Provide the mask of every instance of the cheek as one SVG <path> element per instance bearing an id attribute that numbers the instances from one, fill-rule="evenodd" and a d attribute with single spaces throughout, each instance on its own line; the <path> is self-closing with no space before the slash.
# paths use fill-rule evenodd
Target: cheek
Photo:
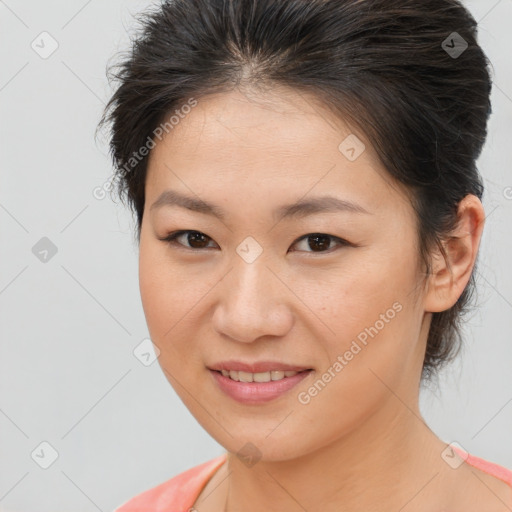
<path id="1" fill-rule="evenodd" d="M 164 242 L 150 240 L 146 242 L 141 240 L 139 255 L 139 282 L 141 297 L 145 309 L 154 320 L 165 319 L 168 324 L 174 317 L 178 316 L 189 300 L 194 293 L 193 286 L 198 285 L 194 277 L 190 275 L 190 267 L 175 264 L 166 250 Z"/>
<path id="2" fill-rule="evenodd" d="M 173 335 L 180 318 L 184 316 L 186 306 L 190 301 L 187 297 L 187 292 L 190 288 L 190 280 L 186 270 L 170 264 L 169 260 L 165 253 L 165 250 L 156 243 L 143 241 L 141 235 L 141 241 L 139 253 L 139 284 L 141 299 L 146 319 L 153 341 L 159 344 Z"/>
<path id="3" fill-rule="evenodd" d="M 417 335 L 415 322 L 421 320 L 416 311 L 414 290 L 418 279 L 414 265 L 414 247 L 403 247 L 402 250 L 377 251 L 373 249 L 365 254 L 358 254 L 360 263 L 346 266 L 341 272 L 330 274 L 329 281 L 318 285 L 310 297 L 318 315 L 329 328 L 329 333 L 325 338 L 332 361 L 349 350 L 358 351 L 357 344 L 363 349 L 352 358 L 370 364 L 370 358 L 382 359 L 399 351 L 414 349 L 414 343 L 406 343 L 413 335 Z M 366 350 L 371 344 L 372 350 Z M 348 352 L 348 359 L 353 356 Z"/>
<path id="4" fill-rule="evenodd" d="M 172 372 L 180 372 L 189 367 L 192 360 L 200 358 L 200 337 L 196 335 L 198 326 L 204 321 L 200 316 L 204 314 L 205 302 L 208 298 L 208 293 L 215 284 L 215 280 L 206 275 L 204 267 L 185 263 L 179 264 L 172 260 L 162 243 L 150 241 L 144 244 L 141 237 L 139 256 L 139 283 L 141 299 L 148 329 L 153 342 L 160 350 L 159 362 Z"/>

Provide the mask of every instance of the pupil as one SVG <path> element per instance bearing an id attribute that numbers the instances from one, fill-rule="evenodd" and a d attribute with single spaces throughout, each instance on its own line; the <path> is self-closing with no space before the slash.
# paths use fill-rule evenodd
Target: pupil
<path id="1" fill-rule="evenodd" d="M 201 245 L 201 241 L 199 241 L 199 247 L 203 247 L 207 245 L 206 235 L 197 232 L 193 232 L 188 234 L 188 242 L 191 246 L 192 247 L 198 247 L 193 245 L 193 239 L 194 237 L 198 238 L 202 238 L 203 243 L 205 244 Z"/>
<path id="2" fill-rule="evenodd" d="M 330 244 L 330 239 L 328 236 L 324 235 L 311 235 L 309 238 L 309 246 L 311 249 L 315 249 L 313 248 L 314 243 L 320 246 L 320 250 L 324 249 L 328 249 Z M 312 246 L 311 241 L 311 240 L 315 240 Z M 320 240 L 320 242 L 317 241 Z"/>

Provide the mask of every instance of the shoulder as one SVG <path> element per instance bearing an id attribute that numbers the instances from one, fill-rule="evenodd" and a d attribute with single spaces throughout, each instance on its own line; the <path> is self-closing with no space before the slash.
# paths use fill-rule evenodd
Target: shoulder
<path id="1" fill-rule="evenodd" d="M 457 447 L 455 449 L 466 463 L 482 472 L 506 483 L 512 488 L 512 470 L 469 453 Z"/>
<path id="2" fill-rule="evenodd" d="M 512 510 L 512 470 L 477 456 L 468 453 L 461 450 L 456 450 L 466 464 L 470 467 L 472 475 L 466 493 L 468 497 L 473 497 L 474 505 L 475 510 L 503 511 L 507 511 Z M 470 506 L 467 510 L 474 510 Z"/>
<path id="3" fill-rule="evenodd" d="M 202 489 L 216 470 L 225 462 L 227 453 L 185 471 L 162 483 L 135 496 L 117 508 L 113 512 L 167 512 L 170 510 L 182 510 L 186 512 L 193 504 Z"/>

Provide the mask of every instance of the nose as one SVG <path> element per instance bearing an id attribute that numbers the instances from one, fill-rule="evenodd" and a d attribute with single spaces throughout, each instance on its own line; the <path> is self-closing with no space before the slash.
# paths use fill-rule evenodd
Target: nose
<path id="1" fill-rule="evenodd" d="M 234 263 L 234 267 L 222 281 L 218 287 L 219 298 L 213 316 L 213 325 L 217 332 L 236 341 L 248 343 L 254 341 L 263 336 L 283 336 L 292 328 L 294 317 L 289 305 L 291 293 L 282 281 L 286 281 L 286 277 L 277 278 L 278 272 L 268 267 L 262 257 L 251 263 L 240 260 Z"/>

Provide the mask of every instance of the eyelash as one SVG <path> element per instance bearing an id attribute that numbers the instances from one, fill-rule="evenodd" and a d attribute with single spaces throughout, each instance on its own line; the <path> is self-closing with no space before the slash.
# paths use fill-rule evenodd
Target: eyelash
<path id="1" fill-rule="evenodd" d="M 196 248 L 188 247 L 176 241 L 178 237 L 184 234 L 195 233 L 203 235 L 209 239 L 212 240 L 209 236 L 204 233 L 194 230 L 180 230 L 169 233 L 166 237 L 158 238 L 158 239 L 167 243 L 172 246 L 179 246 L 179 248 L 196 252 L 207 250 L 212 248 Z M 304 235 L 295 241 L 293 245 L 309 237 L 316 236 L 326 237 L 337 242 L 339 247 L 344 247 L 346 246 L 355 247 L 356 245 L 349 242 L 348 241 L 336 236 L 323 233 L 309 233 Z M 332 252 L 333 248 L 323 251 L 301 251 L 314 254 L 323 254 Z"/>

